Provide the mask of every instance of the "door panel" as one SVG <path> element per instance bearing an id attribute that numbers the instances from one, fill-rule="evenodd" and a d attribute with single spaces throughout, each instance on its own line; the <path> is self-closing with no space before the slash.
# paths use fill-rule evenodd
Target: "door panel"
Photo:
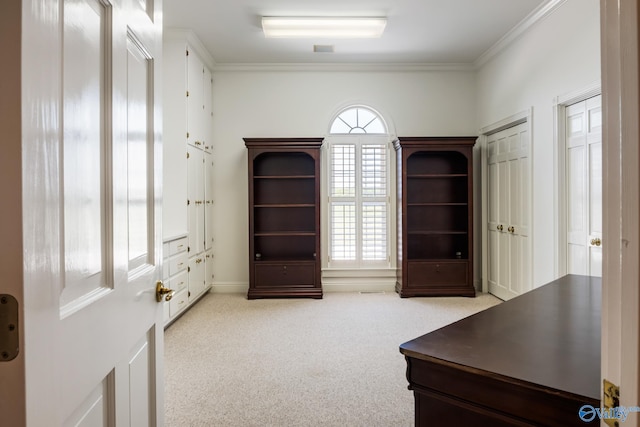
<path id="1" fill-rule="evenodd" d="M 153 352 L 153 330 L 150 330 L 138 344 L 134 346 L 129 363 L 130 417 L 130 426 L 152 426 L 156 425 L 155 421 L 154 406 L 154 388 L 153 383 L 155 370 Z"/>
<path id="2" fill-rule="evenodd" d="M 109 63 L 111 54 L 106 48 L 105 39 L 110 36 L 106 24 L 110 11 L 103 5 L 94 0 L 64 1 L 63 8 L 63 112 L 62 159 L 64 166 L 62 183 L 63 189 L 63 265 L 64 273 L 61 300 L 61 314 L 63 318 L 103 295 L 113 284 L 107 272 L 109 266 L 112 262 L 106 252 L 109 237 L 106 233 L 107 213 L 104 208 L 111 189 L 102 183 L 109 179 L 104 160 L 111 154 L 105 143 L 106 83 L 103 68 L 105 63 Z"/>
<path id="3" fill-rule="evenodd" d="M 150 66 L 148 58 L 139 42 L 130 36 L 128 40 L 128 82 L 127 86 L 128 100 L 128 125 L 127 129 L 128 153 L 128 234 L 129 272 L 150 265 L 153 260 L 153 236 L 152 232 L 153 220 L 153 175 L 149 172 L 154 163 L 152 157 L 153 151 L 152 139 L 147 131 L 152 119 L 149 114 L 153 112 L 152 105 L 148 106 L 149 94 L 148 96 Z"/>
<path id="4" fill-rule="evenodd" d="M 109 411 L 109 405 L 111 401 L 110 396 L 113 390 L 109 387 L 110 381 L 107 377 L 87 396 L 85 401 L 77 408 L 74 414 L 63 424 L 64 426 L 85 427 L 96 427 L 109 425 L 110 416 L 114 416 Z"/>

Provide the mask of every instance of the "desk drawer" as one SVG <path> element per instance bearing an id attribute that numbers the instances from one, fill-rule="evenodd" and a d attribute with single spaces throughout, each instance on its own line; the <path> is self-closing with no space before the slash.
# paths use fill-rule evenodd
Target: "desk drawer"
<path id="1" fill-rule="evenodd" d="M 316 272 L 315 263 L 284 263 L 280 264 L 255 264 L 255 283 L 256 287 L 292 286 L 309 287 L 315 286 L 315 282 Z"/>

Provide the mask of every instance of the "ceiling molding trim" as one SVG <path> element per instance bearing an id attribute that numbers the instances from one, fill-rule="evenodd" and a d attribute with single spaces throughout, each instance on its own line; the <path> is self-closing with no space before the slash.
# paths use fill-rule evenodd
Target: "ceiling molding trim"
<path id="1" fill-rule="evenodd" d="M 193 49 L 208 68 L 211 69 L 215 68 L 216 63 L 213 57 L 192 29 L 188 29 L 172 28 L 168 28 L 163 31 L 163 42 L 185 42 Z"/>
<path id="2" fill-rule="evenodd" d="M 476 69 L 482 66 L 506 48 L 537 23 L 553 13 L 567 1 L 565 0 L 551 0 L 541 5 L 533 11 L 492 46 L 479 57 L 473 64 Z"/>
<path id="3" fill-rule="evenodd" d="M 359 64 L 347 63 L 228 63 L 226 64 L 216 64 L 213 68 L 213 72 L 328 72 L 418 72 L 441 71 L 475 71 L 473 64 L 457 63 L 430 64 L 424 63 L 363 63 Z"/>

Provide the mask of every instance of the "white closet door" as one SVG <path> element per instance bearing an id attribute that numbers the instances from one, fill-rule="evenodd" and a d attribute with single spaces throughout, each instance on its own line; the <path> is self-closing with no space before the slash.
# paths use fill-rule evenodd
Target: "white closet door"
<path id="1" fill-rule="evenodd" d="M 204 197 L 204 154 L 202 150 L 189 146 L 187 147 L 188 156 L 188 177 L 187 181 L 188 207 L 188 226 L 189 256 L 192 257 L 204 250 L 204 209 L 205 204 Z"/>
<path id="2" fill-rule="evenodd" d="M 205 230 L 205 239 L 204 244 L 205 250 L 211 249 L 214 240 L 213 233 L 214 216 L 213 215 L 213 179 L 214 181 L 213 172 L 214 172 L 212 154 L 205 152 L 204 155 L 204 171 L 205 175 L 204 180 L 205 202 L 204 209 L 205 222 L 204 226 Z"/>
<path id="3" fill-rule="evenodd" d="M 509 299 L 531 289 L 530 276 L 529 237 L 529 199 L 529 137 L 527 124 L 525 123 L 491 134 L 487 139 L 488 191 L 488 270 L 487 274 L 490 292 L 502 299 Z"/>
<path id="4" fill-rule="evenodd" d="M 580 274 L 598 276 L 602 276 L 602 125 L 601 96 L 597 96 L 567 107 L 566 125 L 567 215 L 567 273 L 572 274 Z"/>
<path id="5" fill-rule="evenodd" d="M 188 143 L 199 147 L 203 147 L 205 127 L 203 122 L 204 112 L 204 101 L 203 97 L 204 89 L 204 65 L 200 59 L 193 50 L 188 49 L 187 64 L 187 86 L 188 90 L 187 105 L 187 127 L 189 135 L 187 141 Z"/>

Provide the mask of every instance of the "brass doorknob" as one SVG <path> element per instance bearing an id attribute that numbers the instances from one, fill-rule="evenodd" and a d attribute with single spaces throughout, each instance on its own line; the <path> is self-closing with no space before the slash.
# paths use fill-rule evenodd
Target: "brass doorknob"
<path id="1" fill-rule="evenodd" d="M 515 228 L 512 226 L 511 225 L 508 229 L 508 230 L 510 233 L 514 233 L 515 232 Z"/>
<path id="2" fill-rule="evenodd" d="M 164 297 L 165 301 L 170 301 L 172 298 L 174 290 L 169 288 L 164 287 L 163 283 L 159 280 L 156 285 L 156 298 L 157 302 L 161 302 Z"/>
<path id="3" fill-rule="evenodd" d="M 593 238 L 595 239 L 591 239 L 591 245 L 596 246 L 601 246 L 601 242 L 602 243 L 600 238 Z"/>
<path id="4" fill-rule="evenodd" d="M 503 229 L 503 225 L 498 225 L 497 228 L 497 230 L 502 231 Z"/>

